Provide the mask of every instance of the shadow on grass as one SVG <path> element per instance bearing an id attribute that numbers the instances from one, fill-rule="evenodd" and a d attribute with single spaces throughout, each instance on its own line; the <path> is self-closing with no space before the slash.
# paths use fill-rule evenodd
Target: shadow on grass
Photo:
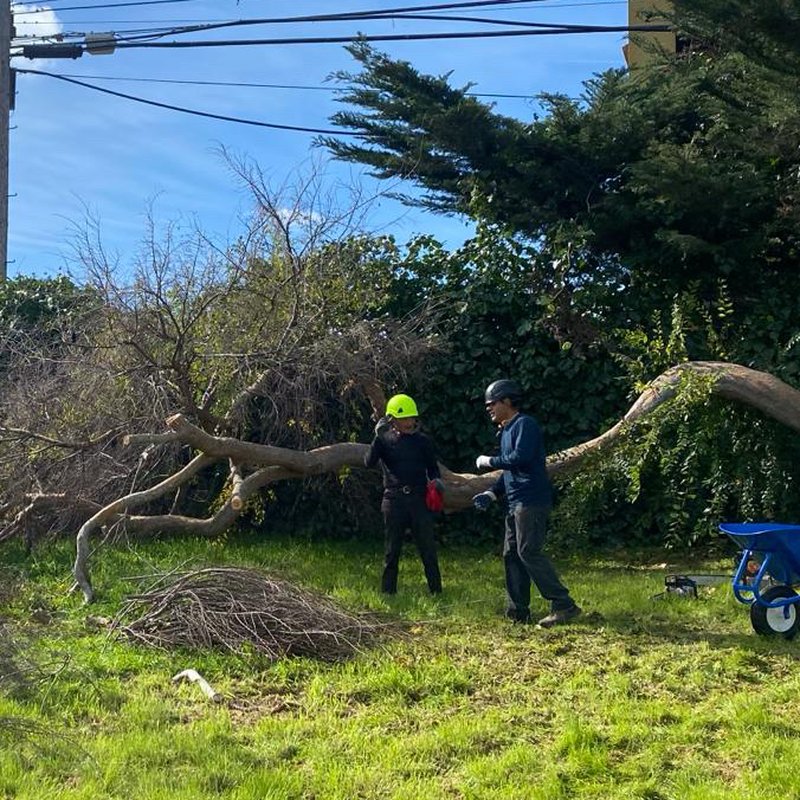
<path id="1" fill-rule="evenodd" d="M 590 613 L 572 623 L 573 627 L 586 629 L 603 627 L 612 630 L 621 636 L 633 637 L 639 640 L 644 639 L 656 640 L 677 645 L 705 643 L 714 648 L 737 648 L 756 651 L 760 653 L 777 652 L 781 653 L 800 652 L 800 638 L 795 642 L 787 640 L 779 636 L 760 636 L 753 632 L 748 633 L 726 630 L 715 630 L 710 627 L 702 627 L 696 617 L 685 621 L 680 619 L 641 615 L 627 615 L 620 613 Z"/>

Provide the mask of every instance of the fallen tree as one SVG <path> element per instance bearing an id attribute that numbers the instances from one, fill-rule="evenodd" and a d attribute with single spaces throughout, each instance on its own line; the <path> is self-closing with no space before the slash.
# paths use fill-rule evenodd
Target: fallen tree
<path id="1" fill-rule="evenodd" d="M 129 437 L 128 446 L 181 443 L 199 452 L 190 463 L 153 487 L 121 497 L 101 508 L 82 525 L 77 536 L 74 575 L 86 601 L 90 602 L 94 595 L 89 573 L 90 540 L 97 531 L 112 525 L 122 525 L 129 534 L 146 535 L 160 532 L 209 536 L 218 535 L 232 525 L 250 499 L 260 490 L 276 481 L 296 479 L 361 466 L 368 446 L 362 443 L 344 442 L 304 451 L 244 441 L 233 437 L 212 435 L 191 423 L 183 414 L 176 414 L 167 419 L 168 432 L 154 435 L 142 434 Z M 674 396 L 684 378 L 691 375 L 707 379 L 712 394 L 755 408 L 794 430 L 800 431 L 800 392 L 772 375 L 735 364 L 720 362 L 688 362 L 671 368 L 654 380 L 636 400 L 621 420 L 599 437 L 548 457 L 548 470 L 551 477 L 564 477 L 578 470 L 587 457 L 611 447 L 634 423 Z M 201 519 L 174 514 L 134 515 L 132 511 L 180 488 L 204 467 L 221 461 L 229 463 L 230 477 L 224 490 L 228 496 L 213 516 Z M 442 472 L 446 487 L 444 511 L 453 512 L 470 507 L 472 495 L 487 488 L 497 477 L 498 473 L 481 474 L 457 473 L 443 467 Z M 372 403 L 379 408 L 377 396 Z"/>

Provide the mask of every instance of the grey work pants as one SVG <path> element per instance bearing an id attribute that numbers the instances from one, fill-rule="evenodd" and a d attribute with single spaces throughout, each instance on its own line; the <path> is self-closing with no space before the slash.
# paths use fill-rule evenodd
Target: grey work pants
<path id="1" fill-rule="evenodd" d="M 543 598 L 550 602 L 552 611 L 571 608 L 574 604 L 568 590 L 562 583 L 550 560 L 542 551 L 546 535 L 549 507 L 516 505 L 509 509 L 505 522 L 505 536 L 503 553 L 508 601 L 507 615 L 514 620 L 527 621 L 530 617 L 530 586 L 533 581 Z"/>

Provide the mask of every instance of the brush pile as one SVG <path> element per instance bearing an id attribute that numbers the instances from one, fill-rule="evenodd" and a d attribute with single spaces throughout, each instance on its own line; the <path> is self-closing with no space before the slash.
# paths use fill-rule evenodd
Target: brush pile
<path id="1" fill-rule="evenodd" d="M 343 660 L 373 644 L 388 633 L 387 624 L 345 612 L 328 598 L 297 587 L 286 581 L 274 579 L 256 570 L 239 568 L 208 568 L 180 575 L 171 574 L 160 579 L 147 593 L 131 597 L 118 616 L 114 626 L 128 638 L 161 649 L 212 649 L 238 653 L 255 651 L 273 660 L 288 656 L 305 656 L 328 661 Z"/>

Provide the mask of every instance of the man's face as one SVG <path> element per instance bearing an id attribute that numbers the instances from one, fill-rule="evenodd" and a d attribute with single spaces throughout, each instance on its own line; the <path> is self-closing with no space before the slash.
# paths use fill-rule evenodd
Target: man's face
<path id="1" fill-rule="evenodd" d="M 418 417 L 407 417 L 405 418 L 397 418 L 393 419 L 393 426 L 402 434 L 408 434 L 412 433 L 416 430 L 418 423 Z"/>
<path id="2" fill-rule="evenodd" d="M 502 400 L 488 401 L 484 404 L 490 417 L 495 424 L 502 425 L 516 414 L 516 411 L 507 398 Z"/>

